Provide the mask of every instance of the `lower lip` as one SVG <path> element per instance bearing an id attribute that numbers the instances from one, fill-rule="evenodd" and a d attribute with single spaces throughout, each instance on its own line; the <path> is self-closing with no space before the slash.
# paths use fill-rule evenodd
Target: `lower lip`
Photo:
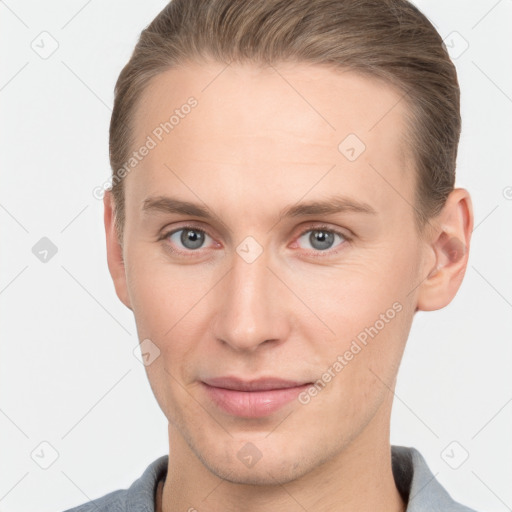
<path id="1" fill-rule="evenodd" d="M 202 383 L 204 389 L 214 403 L 229 414 L 236 416 L 248 418 L 257 418 L 267 416 L 275 412 L 288 403 L 292 401 L 303 391 L 312 386 L 309 384 L 290 388 L 259 391 L 240 391 L 210 386 L 204 383 Z"/>

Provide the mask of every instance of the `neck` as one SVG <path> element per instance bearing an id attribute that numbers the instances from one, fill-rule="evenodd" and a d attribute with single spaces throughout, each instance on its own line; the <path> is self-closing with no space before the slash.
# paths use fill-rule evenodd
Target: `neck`
<path id="1" fill-rule="evenodd" d="M 288 512 L 304 509 L 319 512 L 373 512 L 377 510 L 384 512 L 405 512 L 406 506 L 395 485 L 391 463 L 391 448 L 389 442 L 389 410 L 385 429 L 376 416 L 360 435 L 339 453 L 299 478 L 284 484 L 276 481 L 276 485 L 254 485 L 235 483 L 218 477 L 205 467 L 175 428 L 169 424 L 169 439 L 171 450 L 167 475 L 158 512 L 194 511 L 207 512 L 232 512 L 242 510 L 257 512 L 276 510 Z"/>

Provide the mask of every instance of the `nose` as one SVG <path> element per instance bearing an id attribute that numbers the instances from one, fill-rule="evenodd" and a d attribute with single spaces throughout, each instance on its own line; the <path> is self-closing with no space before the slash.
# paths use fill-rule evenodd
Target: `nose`
<path id="1" fill-rule="evenodd" d="M 268 260 L 265 251 L 254 261 L 248 262 L 236 252 L 233 256 L 233 263 L 231 269 L 222 281 L 222 286 L 217 287 L 217 311 L 213 324 L 213 334 L 216 339 L 228 345 L 236 351 L 254 352 L 261 345 L 266 345 L 282 343 L 289 335 L 291 316 L 286 310 L 291 298 L 286 299 L 286 292 L 275 275 L 275 270 L 271 271 L 268 267 Z"/>

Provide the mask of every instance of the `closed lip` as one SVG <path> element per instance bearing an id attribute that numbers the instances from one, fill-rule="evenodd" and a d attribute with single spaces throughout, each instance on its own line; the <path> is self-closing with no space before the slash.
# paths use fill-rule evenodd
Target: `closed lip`
<path id="1" fill-rule="evenodd" d="M 253 391 L 262 391 L 293 388 L 303 386 L 307 384 L 311 384 L 311 382 L 286 380 L 275 377 L 264 377 L 251 380 L 245 380 L 238 377 L 227 376 L 223 377 L 220 377 L 205 379 L 201 382 L 209 386 L 231 390 L 248 392 Z"/>

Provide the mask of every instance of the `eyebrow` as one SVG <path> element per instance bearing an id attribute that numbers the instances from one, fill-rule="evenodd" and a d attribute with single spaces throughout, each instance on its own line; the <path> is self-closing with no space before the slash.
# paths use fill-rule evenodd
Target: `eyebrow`
<path id="1" fill-rule="evenodd" d="M 295 204 L 284 208 L 280 213 L 279 218 L 319 215 L 328 215 L 346 212 L 361 213 L 373 215 L 377 215 L 377 211 L 367 203 L 356 201 L 350 198 L 342 196 L 333 196 L 323 200 L 317 200 Z M 146 198 L 143 202 L 142 211 L 150 214 L 155 213 L 174 213 L 194 216 L 207 219 L 212 219 L 215 217 L 207 208 L 195 203 L 179 200 L 175 198 L 162 196 Z"/>

